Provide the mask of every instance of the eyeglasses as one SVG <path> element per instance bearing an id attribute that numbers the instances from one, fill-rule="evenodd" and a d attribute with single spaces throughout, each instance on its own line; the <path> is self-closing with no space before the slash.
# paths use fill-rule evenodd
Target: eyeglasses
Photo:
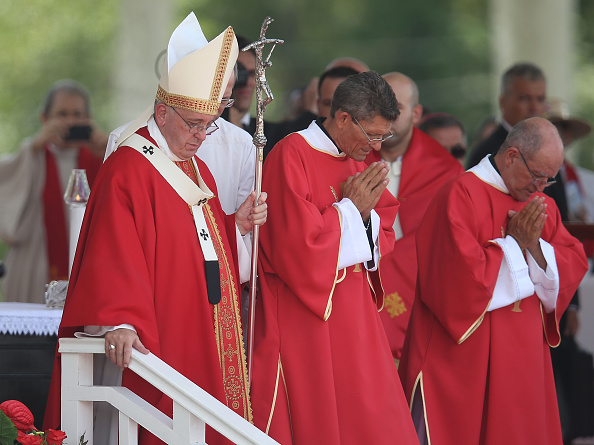
<path id="1" fill-rule="evenodd" d="M 355 117 L 351 116 L 352 120 L 356 123 L 363 132 L 367 138 L 368 139 L 368 143 L 371 144 L 377 142 L 383 142 L 392 137 L 393 137 L 393 135 L 391 131 L 388 132 L 390 133 L 379 138 L 370 138 L 366 131 L 363 128 Z"/>
<path id="2" fill-rule="evenodd" d="M 554 178 L 551 178 L 547 177 L 546 179 L 542 178 L 537 178 L 530 169 L 522 153 L 519 149 L 517 149 L 519 154 L 520 154 L 521 158 L 529 173 L 532 178 L 533 179 L 532 184 L 536 186 L 544 186 L 545 188 L 557 182 Z"/>
<path id="3" fill-rule="evenodd" d="M 232 107 L 235 101 L 235 99 L 231 98 L 227 99 L 222 99 L 220 104 L 224 106 L 224 108 L 228 108 Z M 226 101 L 226 105 L 225 103 Z"/>
<path id="4" fill-rule="evenodd" d="M 187 124 L 189 128 L 189 132 L 192 134 L 196 134 L 204 131 L 207 136 L 215 132 L 219 127 L 214 121 L 206 127 L 200 124 L 192 125 L 183 118 L 175 108 L 170 106 L 171 109 Z"/>

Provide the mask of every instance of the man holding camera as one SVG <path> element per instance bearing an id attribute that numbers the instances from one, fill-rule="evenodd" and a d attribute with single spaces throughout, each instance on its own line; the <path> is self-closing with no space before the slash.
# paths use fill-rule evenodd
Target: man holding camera
<path id="1" fill-rule="evenodd" d="M 42 106 L 40 131 L 34 136 L 25 140 L 16 153 L 0 161 L 0 205 L 3 210 L 0 214 L 0 237 L 10 248 L 6 261 L 6 275 L 2 284 L 2 292 L 6 301 L 44 303 L 45 285 L 51 280 L 68 280 L 68 219 L 63 197 L 72 169 L 85 169 L 91 187 L 99 168 L 108 138 L 91 121 L 88 94 L 82 86 L 72 80 L 63 80 L 54 84 L 48 92 Z"/>

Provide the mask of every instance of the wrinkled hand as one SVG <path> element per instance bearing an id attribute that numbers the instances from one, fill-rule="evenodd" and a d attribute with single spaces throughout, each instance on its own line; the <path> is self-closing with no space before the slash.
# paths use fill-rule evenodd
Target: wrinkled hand
<path id="1" fill-rule="evenodd" d="M 261 225 L 265 223 L 267 218 L 267 206 L 266 202 L 267 196 L 267 192 L 262 192 L 258 200 L 258 205 L 254 206 L 255 197 L 256 195 L 254 190 L 241 205 L 235 214 L 235 220 L 241 235 L 245 235 L 251 231 L 254 225 Z"/>
<path id="2" fill-rule="evenodd" d="M 130 362 L 133 347 L 144 354 L 148 354 L 150 351 L 143 345 L 135 331 L 129 329 L 121 328 L 106 333 L 105 338 L 105 352 L 107 357 L 122 370 L 128 367 Z M 116 349 L 110 349 L 109 345 L 115 345 Z"/>
<path id="3" fill-rule="evenodd" d="M 537 247 L 540 251 L 539 239 L 547 217 L 546 212 L 546 205 L 543 197 L 535 197 L 529 201 L 527 205 L 519 212 L 511 210 L 508 213 L 510 220 L 507 227 L 507 234 L 511 236 L 515 239 L 522 250 L 528 249 L 532 253 Z"/>
<path id="4" fill-rule="evenodd" d="M 389 181 L 387 175 L 389 170 L 387 166 L 384 162 L 374 162 L 367 167 L 363 172 L 359 172 L 347 179 L 342 188 L 342 194 L 343 198 L 349 198 L 357 208 L 361 214 L 364 221 L 368 220 L 371 211 L 375 206 L 379 200 Z"/>

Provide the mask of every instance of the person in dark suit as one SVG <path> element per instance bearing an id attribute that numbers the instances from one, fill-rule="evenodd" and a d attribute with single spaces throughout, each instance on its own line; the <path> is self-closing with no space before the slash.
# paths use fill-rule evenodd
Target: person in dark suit
<path id="1" fill-rule="evenodd" d="M 571 440 L 590 431 L 580 422 L 581 416 L 579 411 L 584 409 L 582 403 L 585 391 L 575 373 L 577 347 L 575 339 L 579 326 L 579 319 L 580 297 L 577 290 L 561 319 L 559 327 L 562 341 L 559 347 L 551 349 L 551 356 L 556 385 L 564 443 L 569 444 Z M 569 161 L 565 160 L 556 178 L 557 182 L 552 186 L 545 189 L 545 193 L 554 199 L 559 209 L 563 221 L 586 223 L 591 221 L 591 216 L 587 214 L 583 201 L 583 190 L 574 166 Z M 550 100 L 547 115 L 548 119 L 557 127 L 566 152 L 573 142 L 586 136 L 591 132 L 591 125 L 583 120 L 569 115 L 567 108 L 564 104 L 556 100 Z M 586 241 L 584 246 L 588 257 L 592 252 L 592 244 Z"/>
<path id="2" fill-rule="evenodd" d="M 546 110 L 546 82 L 544 74 L 540 68 L 530 63 L 517 63 L 511 67 L 503 74 L 501 85 L 501 94 L 499 100 L 501 115 L 501 121 L 499 125 L 491 135 L 483 141 L 473 150 L 468 158 L 466 167 L 471 168 L 480 162 L 486 155 L 496 153 L 512 127 L 519 122 L 531 117 L 543 117 Z"/>

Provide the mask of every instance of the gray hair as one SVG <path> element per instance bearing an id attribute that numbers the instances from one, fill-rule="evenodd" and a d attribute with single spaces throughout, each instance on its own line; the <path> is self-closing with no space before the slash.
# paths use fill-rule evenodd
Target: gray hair
<path id="1" fill-rule="evenodd" d="M 392 121 L 396 120 L 400 113 L 395 95 L 392 88 L 377 72 L 371 71 L 361 72 L 348 77 L 338 85 L 334 93 L 330 113 L 331 117 L 334 118 L 336 111 L 341 110 L 348 113 L 357 120 L 371 120 L 379 115 L 387 120 Z"/>
<path id="2" fill-rule="evenodd" d="M 501 94 L 504 95 L 508 93 L 511 88 L 513 80 L 518 78 L 533 81 L 537 81 L 541 80 L 545 81 L 545 77 L 543 71 L 537 66 L 531 63 L 524 62 L 515 64 L 511 67 L 503 74 L 501 82 Z"/>
<path id="3" fill-rule="evenodd" d="M 90 99 L 88 91 L 80 84 L 70 79 L 65 79 L 54 83 L 47 93 L 42 104 L 41 110 L 43 115 L 48 115 L 53 105 L 56 94 L 62 92 L 71 95 L 78 95 L 83 98 L 87 115 L 90 115 Z"/>
<path id="4" fill-rule="evenodd" d="M 537 124 L 539 123 L 531 119 L 527 119 L 518 123 L 511 129 L 499 150 L 498 153 L 504 153 L 509 147 L 515 147 L 524 154 L 527 159 L 532 159 L 536 154 L 542 145 L 544 136 L 542 126 Z"/>

